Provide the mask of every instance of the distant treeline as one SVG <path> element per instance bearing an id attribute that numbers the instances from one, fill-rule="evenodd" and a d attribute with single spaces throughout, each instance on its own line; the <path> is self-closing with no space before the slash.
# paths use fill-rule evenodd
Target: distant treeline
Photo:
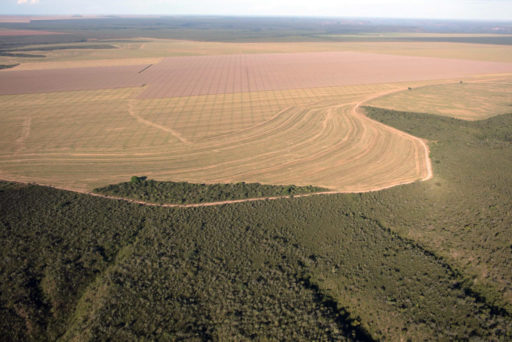
<path id="1" fill-rule="evenodd" d="M 38 51 L 54 51 L 58 50 L 79 49 L 116 49 L 117 47 L 113 45 L 107 44 L 86 44 L 82 45 L 69 45 L 49 46 L 27 47 L 23 48 L 19 47 L 3 48 L 0 47 L 0 56 L 9 57 L 34 58 L 44 58 L 47 56 L 41 54 L 25 53 L 23 52 Z"/>
<path id="2" fill-rule="evenodd" d="M 53 41 L 58 38 L 68 43 L 71 39 L 121 39 L 141 37 L 171 39 L 182 39 L 204 41 L 238 41 L 243 42 L 272 41 L 276 42 L 325 41 L 335 40 L 344 41 L 400 41 L 401 38 L 378 37 L 368 38 L 365 34 L 394 32 L 403 33 L 465 33 L 469 34 L 482 33 L 494 34 L 498 33 L 511 34 L 512 29 L 509 23 L 497 22 L 446 20 L 432 20 L 361 18 L 307 18 L 273 17 L 178 16 L 157 16 L 144 18 L 125 18 L 115 17 L 92 19 L 68 20 L 39 20 L 28 23 L 2 23 L 2 26 L 14 29 L 25 29 L 51 31 L 65 33 L 66 37 L 55 38 L 51 36 L 42 36 L 36 40 Z M 467 42 L 493 44 L 511 44 L 512 40 L 505 36 L 499 37 L 439 37 L 423 38 L 419 37 L 419 41 L 427 40 Z M 331 37 L 334 35 L 359 35 L 359 37 Z M 13 39 L 5 38 L 6 42 L 16 43 Z M 4 39 L 0 37 L 0 46 Z"/>
<path id="3" fill-rule="evenodd" d="M 185 182 L 168 182 L 149 180 L 144 177 L 133 176 L 130 182 L 127 182 L 95 189 L 94 192 L 107 195 L 130 198 L 155 203 L 166 203 L 183 204 L 213 202 L 251 198 L 283 196 L 290 196 L 309 193 L 328 191 L 328 189 L 313 186 L 277 185 L 266 185 L 258 183 L 245 183 L 245 182 L 225 184 L 196 184 Z"/>
<path id="4" fill-rule="evenodd" d="M 0 56 L 5 57 L 13 57 L 32 58 L 42 58 L 46 57 L 45 55 L 35 54 L 20 53 L 16 53 L 5 51 L 0 51 Z"/>
<path id="5" fill-rule="evenodd" d="M 107 44 L 84 44 L 82 45 L 67 45 L 47 46 L 43 46 L 23 48 L 13 48 L 8 51 L 52 51 L 57 50 L 80 49 L 117 49 L 117 47 L 113 45 Z"/>
<path id="6" fill-rule="evenodd" d="M 6 69 L 13 68 L 19 65 L 20 64 L 15 64 L 1 65 L 0 63 L 0 70 L 2 69 Z"/>

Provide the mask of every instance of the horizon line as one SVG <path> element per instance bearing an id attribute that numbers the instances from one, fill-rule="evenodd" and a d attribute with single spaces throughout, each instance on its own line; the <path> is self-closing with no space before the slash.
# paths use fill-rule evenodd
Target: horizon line
<path id="1" fill-rule="evenodd" d="M 290 18 L 313 19 L 354 19 L 377 20 L 402 20 L 400 21 L 415 20 L 444 21 L 467 22 L 478 22 L 501 23 L 512 23 L 512 18 L 508 19 L 493 19 L 471 18 L 441 18 L 419 17 L 388 17 L 342 16 L 303 15 L 283 14 L 202 14 L 188 14 L 184 13 L 178 14 L 118 14 L 80 13 L 58 14 L 16 14 L 12 13 L 8 14 L 0 13 L 1 17 L 73 17 L 77 18 L 82 17 L 92 19 L 100 19 L 112 17 L 123 18 L 146 18 L 179 17 L 199 17 L 222 18 Z"/>

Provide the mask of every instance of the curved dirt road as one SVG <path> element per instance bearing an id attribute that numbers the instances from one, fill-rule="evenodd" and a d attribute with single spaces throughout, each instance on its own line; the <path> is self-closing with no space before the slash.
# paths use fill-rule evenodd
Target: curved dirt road
<path id="1" fill-rule="evenodd" d="M 217 206 L 248 202 L 265 201 L 295 198 L 302 198 L 323 195 L 331 195 L 347 193 L 356 193 L 377 191 L 396 186 L 411 183 L 411 181 L 405 180 L 406 181 L 397 180 L 396 182 L 383 186 L 370 188 L 363 191 L 330 191 L 302 194 L 283 196 L 275 196 L 210 202 L 187 204 L 162 204 L 127 198 L 100 194 L 87 191 L 78 191 L 73 189 L 58 187 L 53 187 L 62 190 L 76 192 L 107 199 L 127 202 L 146 206 L 172 208 L 187 208 Z M 415 154 L 417 171 L 425 175 L 420 181 L 427 181 L 433 177 L 431 161 L 429 155 L 429 149 L 427 144 L 424 140 L 369 118 L 361 111 L 361 106 L 370 101 L 376 98 L 405 90 L 406 88 L 382 92 L 373 95 L 355 103 L 351 109 L 351 114 L 361 120 L 365 120 L 393 134 L 406 138 L 412 142 L 416 149 Z M 329 120 L 338 106 L 329 107 L 328 113 L 322 123 L 323 129 L 327 129 L 329 125 Z M 345 142 L 348 136 L 342 141 Z M 277 115 L 272 119 L 276 119 Z M 321 136 L 321 133 L 316 134 Z M 364 130 L 366 133 L 366 126 Z"/>

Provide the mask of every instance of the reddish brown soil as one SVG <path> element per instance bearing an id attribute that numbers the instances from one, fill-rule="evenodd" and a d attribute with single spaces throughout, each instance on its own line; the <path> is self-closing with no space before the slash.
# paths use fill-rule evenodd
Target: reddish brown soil
<path id="1" fill-rule="evenodd" d="M 374 54 L 351 52 L 327 52 L 321 53 L 239 55 L 170 57 L 139 74 L 148 65 L 105 67 L 75 68 L 44 70 L 9 70 L 0 72 L 0 94 L 14 94 L 42 92 L 102 89 L 140 86 L 145 84 L 149 87 L 141 94 L 139 98 L 158 98 L 258 91 L 324 87 L 362 84 L 444 79 L 480 74 L 505 73 L 512 72 L 512 63 L 504 63 Z"/>
<path id="2" fill-rule="evenodd" d="M 140 98 L 154 98 L 274 90 L 335 86 L 451 78 L 477 74 L 512 72 L 512 63 L 502 63 L 390 55 L 349 52 L 327 52 L 321 53 L 240 55 L 176 57 L 167 58 L 160 63 L 147 70 L 143 75 L 145 82 L 150 85 Z"/>
<path id="3" fill-rule="evenodd" d="M 134 66 L 99 67 L 91 68 L 56 69 L 46 70 L 14 71 L 4 71 L 0 72 L 0 94 L 46 93 L 47 92 L 68 91 L 106 89 L 141 86 L 143 81 L 137 72 L 146 66 Z"/>

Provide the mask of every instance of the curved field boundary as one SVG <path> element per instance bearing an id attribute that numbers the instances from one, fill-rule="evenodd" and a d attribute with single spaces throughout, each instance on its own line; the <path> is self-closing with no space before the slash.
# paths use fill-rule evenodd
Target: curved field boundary
<path id="1" fill-rule="evenodd" d="M 339 97 L 336 104 L 336 92 L 343 95 L 346 89 L 329 91 L 325 98 L 314 93 L 308 98 L 308 90 L 293 93 L 299 100 L 282 102 L 253 124 L 215 135 L 206 130 L 203 138 L 191 139 L 180 129 L 173 127 L 174 120 L 165 120 L 175 105 L 170 101 L 161 103 L 134 99 L 140 89 L 120 91 L 100 97 L 95 92 L 63 94 L 51 99 L 51 107 L 33 110 L 29 131 L 27 121 L 20 120 L 20 115 L 28 112 L 45 101 L 44 96 L 28 95 L 6 97 L 6 113 L 13 119 L 5 120 L 8 137 L 3 140 L 6 147 L 0 157 L 2 161 L 1 173 L 10 179 L 35 182 L 85 191 L 92 188 L 121 182 L 134 175 L 144 175 L 154 179 L 209 183 L 257 182 L 265 184 L 279 184 L 314 185 L 342 193 L 376 191 L 394 186 L 432 178 L 432 167 L 427 143 L 423 140 L 368 118 L 362 112 L 361 107 L 378 97 L 401 91 L 408 92 L 407 85 L 389 85 L 348 88 L 345 96 Z M 210 125 L 218 119 L 211 105 L 200 102 L 196 107 L 212 114 L 198 118 L 184 111 L 182 115 L 190 125 Z M 223 103 L 221 97 L 207 99 L 212 103 Z M 438 84 L 456 83 L 460 81 L 449 80 L 434 82 Z M 61 99 L 69 97 L 69 105 L 63 108 Z M 197 98 L 180 100 L 182 106 Z M 169 103 L 170 111 L 158 112 Z M 74 113 L 75 107 L 88 109 Z M 236 111 L 231 117 L 238 120 Z M 49 118 L 55 118 L 49 126 Z"/>
<path id="2" fill-rule="evenodd" d="M 368 118 L 365 114 L 361 112 L 360 108 L 362 104 L 373 100 L 380 97 L 389 95 L 400 92 L 406 89 L 400 89 L 381 93 L 377 94 L 358 103 L 354 106 L 353 111 L 353 115 L 362 115 L 367 119 L 372 121 L 376 124 L 381 126 L 381 127 L 394 133 L 407 138 L 421 146 L 421 148 L 416 155 L 416 163 L 417 171 L 420 172 L 422 167 L 421 165 L 423 162 L 423 166 L 426 170 L 426 175 L 420 180 L 425 181 L 431 179 L 433 175 L 431 160 L 429 156 L 430 154 L 430 150 L 427 144 L 424 140 L 390 126 L 384 124 L 375 120 Z"/>
<path id="3" fill-rule="evenodd" d="M 296 179 L 303 179 L 301 186 L 311 179 L 309 183 L 333 189 L 333 191 L 298 195 L 292 196 L 297 198 L 320 195 L 377 191 L 419 180 L 425 181 L 431 179 L 433 175 L 428 146 L 423 140 L 373 120 L 365 116 L 361 109 L 362 105 L 378 97 L 405 90 L 400 88 L 371 95 L 360 101 L 349 105 L 321 106 L 309 108 L 286 108 L 267 121 L 239 134 L 226 135 L 214 142 L 210 139 L 207 143 L 187 145 L 188 152 L 184 157 L 183 153 L 178 154 L 179 158 L 201 159 L 215 150 L 228 157 L 223 163 L 204 164 L 199 167 L 186 168 L 182 166 L 178 168 L 180 173 L 197 176 L 203 182 L 229 182 L 228 177 L 239 177 L 244 180 L 253 177 L 257 179 L 262 175 L 270 175 L 276 179 L 270 183 L 277 184 L 282 182 L 277 177 L 287 177 L 284 181 L 297 184 Z M 186 207 L 209 206 L 246 202 L 283 199 L 291 196 L 267 197 L 194 204 L 160 204 L 92 193 L 85 191 L 78 191 L 96 196 L 152 206 L 173 207 Z M 247 153 L 258 144 L 266 144 L 270 140 L 271 148 L 260 153 Z M 140 155 L 141 160 L 156 162 L 160 159 L 167 160 L 167 156 Z M 101 162 L 103 155 L 86 158 L 90 164 L 93 159 Z M 334 182 L 326 185 L 322 184 L 320 180 L 330 179 Z M 291 153 L 292 157 L 285 160 L 284 156 Z M 333 186 L 335 180 L 342 186 Z M 57 187 L 66 190 L 76 191 L 65 187 Z M 286 174 L 288 167 L 293 172 Z M 283 141 L 292 142 L 287 146 Z M 272 146 L 279 143 L 283 146 Z"/>
<path id="4" fill-rule="evenodd" d="M 367 105 L 385 109 L 418 113 L 426 113 L 470 121 L 487 119 L 493 116 L 510 113 L 511 109 L 510 105 L 512 96 L 512 75 L 504 75 L 503 77 L 495 78 L 471 79 L 449 84 L 437 84 L 415 88 L 408 91 L 381 97 Z"/>
<path id="5" fill-rule="evenodd" d="M 202 182 L 261 181 L 274 184 L 282 183 L 311 184 L 338 190 L 342 192 L 358 192 L 378 190 L 396 185 L 410 183 L 420 179 L 427 180 L 432 177 L 428 146 L 420 139 L 372 120 L 360 112 L 361 105 L 377 97 L 404 90 L 401 88 L 372 95 L 350 106 L 348 104 L 311 107 L 291 107 L 279 112 L 269 120 L 245 130 L 212 137 L 187 147 L 185 161 L 178 171 L 179 177 L 195 177 L 196 181 Z M 211 163 L 200 162 L 206 159 L 213 149 L 217 158 Z M 187 164 L 198 166 L 186 167 Z"/>

